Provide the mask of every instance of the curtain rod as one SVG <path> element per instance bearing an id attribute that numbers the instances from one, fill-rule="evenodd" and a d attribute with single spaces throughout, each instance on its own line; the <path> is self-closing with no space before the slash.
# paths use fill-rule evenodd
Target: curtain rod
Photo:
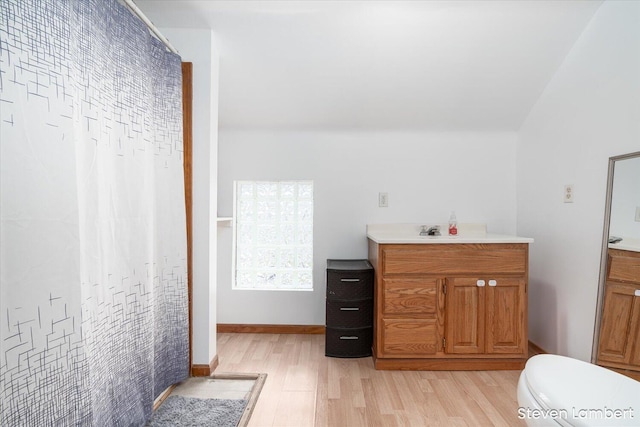
<path id="1" fill-rule="evenodd" d="M 132 12 L 146 24 L 149 29 L 159 40 L 163 42 L 168 49 L 173 53 L 178 54 L 178 52 L 166 38 L 161 33 L 157 28 L 135 4 L 132 0 L 121 0 Z"/>

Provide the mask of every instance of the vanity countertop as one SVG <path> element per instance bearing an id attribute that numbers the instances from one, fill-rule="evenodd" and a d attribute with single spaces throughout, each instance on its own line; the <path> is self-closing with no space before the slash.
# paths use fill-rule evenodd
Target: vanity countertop
<path id="1" fill-rule="evenodd" d="M 609 249 L 628 250 L 626 251 L 640 252 L 640 239 L 636 239 L 623 237 L 623 240 L 617 243 L 613 244 L 612 243 L 608 244 Z"/>
<path id="2" fill-rule="evenodd" d="M 459 244 L 496 243 L 533 243 L 533 238 L 520 237 L 511 235 L 487 233 L 485 224 L 466 224 L 462 223 L 458 225 L 458 235 L 454 236 L 447 235 L 447 224 L 439 224 L 442 236 L 420 236 L 420 232 L 422 225 L 431 226 L 435 224 L 375 224 L 367 225 L 367 237 L 378 244 L 448 244 L 455 243 Z"/>

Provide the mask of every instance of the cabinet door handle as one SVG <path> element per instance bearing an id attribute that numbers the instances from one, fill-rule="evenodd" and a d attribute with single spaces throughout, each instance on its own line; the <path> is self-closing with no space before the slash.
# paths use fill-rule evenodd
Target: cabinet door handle
<path id="1" fill-rule="evenodd" d="M 341 307 L 340 310 L 343 311 L 359 311 L 359 308 L 357 307 Z"/>
<path id="2" fill-rule="evenodd" d="M 482 287 L 485 286 L 485 281 L 483 280 L 477 280 L 476 284 L 478 287 Z"/>
<path id="3" fill-rule="evenodd" d="M 340 340 L 357 340 L 360 338 L 357 336 L 342 336 L 341 335 Z"/>
<path id="4" fill-rule="evenodd" d="M 361 280 L 357 278 L 341 278 L 340 281 L 343 282 L 358 282 Z"/>
<path id="5" fill-rule="evenodd" d="M 495 280 L 489 280 L 489 286 L 493 287 L 497 286 L 497 281 Z"/>
<path id="6" fill-rule="evenodd" d="M 636 296 L 640 297 L 640 289 L 636 289 L 634 292 L 634 296 Z"/>

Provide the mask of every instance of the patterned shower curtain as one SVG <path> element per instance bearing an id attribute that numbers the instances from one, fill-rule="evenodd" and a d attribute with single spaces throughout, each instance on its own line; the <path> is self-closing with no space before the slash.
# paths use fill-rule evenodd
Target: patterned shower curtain
<path id="1" fill-rule="evenodd" d="M 0 279 L 0 426 L 141 426 L 150 418 L 154 398 L 170 385 L 187 377 L 189 369 L 186 240 L 183 169 L 180 58 L 151 36 L 146 26 L 116 0 L 1 0 L 0 5 Z"/>

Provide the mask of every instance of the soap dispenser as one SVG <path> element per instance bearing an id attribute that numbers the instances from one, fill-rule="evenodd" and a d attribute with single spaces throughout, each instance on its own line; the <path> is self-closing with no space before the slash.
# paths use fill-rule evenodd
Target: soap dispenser
<path id="1" fill-rule="evenodd" d="M 457 227 L 457 219 L 454 211 L 452 211 L 452 212 L 449 219 L 448 233 L 450 236 L 454 236 L 458 234 Z"/>

